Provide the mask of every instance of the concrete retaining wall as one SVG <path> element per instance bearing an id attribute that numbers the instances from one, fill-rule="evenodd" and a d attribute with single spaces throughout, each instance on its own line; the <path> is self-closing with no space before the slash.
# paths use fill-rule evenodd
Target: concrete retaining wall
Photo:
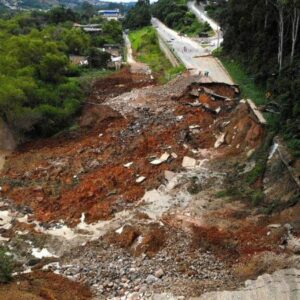
<path id="1" fill-rule="evenodd" d="M 176 67 L 180 65 L 181 64 L 177 58 L 174 54 L 169 48 L 167 44 L 158 36 L 159 43 L 160 49 L 164 52 L 166 56 L 174 67 Z"/>

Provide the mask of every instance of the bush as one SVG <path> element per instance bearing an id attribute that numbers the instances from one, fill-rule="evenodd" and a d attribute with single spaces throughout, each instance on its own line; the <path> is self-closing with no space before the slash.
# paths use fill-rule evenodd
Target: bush
<path id="1" fill-rule="evenodd" d="M 11 281 L 12 279 L 13 265 L 13 261 L 11 257 L 7 255 L 5 249 L 1 247 L 0 250 L 0 283 L 7 283 Z"/>
<path id="2" fill-rule="evenodd" d="M 264 200 L 265 195 L 264 194 L 261 190 L 252 190 L 250 194 L 251 202 L 251 203 L 253 206 L 257 206 L 261 204 Z"/>
<path id="3" fill-rule="evenodd" d="M 88 59 L 90 66 L 97 68 L 106 68 L 109 61 L 111 57 L 109 53 L 105 52 L 94 47 L 92 48 L 90 48 L 88 54 Z"/>
<path id="4" fill-rule="evenodd" d="M 149 26 L 151 22 L 150 6 L 148 1 L 143 0 L 139 0 L 133 8 L 128 12 L 124 21 L 124 24 L 125 28 L 130 29 L 136 29 L 141 28 L 145 26 Z"/>

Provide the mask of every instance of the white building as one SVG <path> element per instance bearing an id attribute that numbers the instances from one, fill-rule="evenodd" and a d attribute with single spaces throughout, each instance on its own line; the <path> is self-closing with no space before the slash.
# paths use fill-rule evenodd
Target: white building
<path id="1" fill-rule="evenodd" d="M 103 17 L 108 20 L 119 20 L 122 16 L 119 9 L 114 9 L 116 10 L 101 10 L 97 12 Z"/>

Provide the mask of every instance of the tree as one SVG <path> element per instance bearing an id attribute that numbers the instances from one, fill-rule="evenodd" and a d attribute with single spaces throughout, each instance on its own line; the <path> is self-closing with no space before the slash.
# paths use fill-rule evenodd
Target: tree
<path id="1" fill-rule="evenodd" d="M 227 2 L 224 12 L 221 19 L 221 25 L 224 32 L 223 55 L 235 61 L 239 61 L 244 68 L 246 69 L 260 86 L 270 92 L 271 96 L 270 101 L 277 103 L 281 114 L 273 119 L 277 119 L 275 130 L 280 130 L 289 141 L 297 155 L 300 156 L 300 88 L 299 72 L 300 68 L 299 17 L 299 0 L 232 0 Z"/>
<path id="2" fill-rule="evenodd" d="M 80 8 L 81 14 L 81 18 L 82 18 L 87 21 L 89 21 L 96 13 L 96 8 L 92 5 L 89 3 L 85 1 L 86 2 L 83 2 Z"/>
<path id="3" fill-rule="evenodd" d="M 13 262 L 12 258 L 6 254 L 6 252 L 4 248 L 2 246 L 0 249 L 0 283 L 7 283 L 12 280 Z"/>
<path id="4" fill-rule="evenodd" d="M 292 44 L 291 55 L 290 59 L 291 65 L 293 62 L 295 53 L 295 49 L 298 37 L 299 28 L 300 18 L 300 1 L 298 0 L 291 0 L 291 2 L 292 8 L 291 6 L 292 12 L 291 16 L 292 20 L 292 28 L 291 32 L 292 36 Z"/>
<path id="5" fill-rule="evenodd" d="M 55 54 L 47 53 L 42 59 L 39 66 L 39 70 L 40 78 L 45 81 L 56 82 L 57 82 L 61 81 L 66 71 L 68 63 L 68 58 L 64 55 L 60 54 Z"/>
<path id="6" fill-rule="evenodd" d="M 48 16 L 50 23 L 54 23 L 56 24 L 65 22 L 70 21 L 74 22 L 79 19 L 78 15 L 72 10 L 63 6 L 59 6 L 52 9 L 51 9 L 48 15 Z"/>
<path id="7" fill-rule="evenodd" d="M 150 25 L 151 21 L 150 7 L 150 3 L 149 0 L 138 0 L 138 1 L 134 7 L 130 10 L 129 11 L 124 21 L 124 26 L 129 29 L 136 29 Z"/>
<path id="8" fill-rule="evenodd" d="M 108 53 L 94 47 L 93 47 L 89 49 L 88 54 L 88 59 L 89 63 L 92 67 L 99 68 L 106 68 L 107 66 L 107 64 L 111 58 L 111 55 Z"/>
<path id="9" fill-rule="evenodd" d="M 119 22 L 115 20 L 111 20 L 111 21 L 104 22 L 102 26 L 102 36 L 104 36 L 108 42 L 109 43 L 122 43 L 123 39 L 122 34 L 122 24 Z"/>
<path id="10" fill-rule="evenodd" d="M 90 36 L 84 33 L 79 29 L 72 29 L 68 31 L 67 31 L 63 37 L 64 42 L 65 42 L 68 47 L 68 49 L 69 53 L 76 54 L 83 54 L 89 46 L 90 44 Z"/>
<path id="11" fill-rule="evenodd" d="M 279 72 L 280 74 L 283 66 L 284 48 L 284 39 L 285 21 L 285 17 L 284 19 L 285 11 L 287 6 L 288 0 L 273 0 L 271 3 L 274 5 L 277 10 L 278 14 L 277 23 L 278 21 L 278 64 Z"/>

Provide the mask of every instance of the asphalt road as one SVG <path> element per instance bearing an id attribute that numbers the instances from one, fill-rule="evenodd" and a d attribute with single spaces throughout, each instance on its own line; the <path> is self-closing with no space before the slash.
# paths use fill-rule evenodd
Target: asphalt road
<path id="1" fill-rule="evenodd" d="M 213 50 L 220 46 L 223 41 L 223 37 L 221 29 L 218 23 L 217 23 L 209 17 L 207 15 L 201 6 L 195 4 L 195 2 L 188 2 L 188 8 L 189 8 L 191 12 L 193 12 L 200 22 L 207 22 L 215 32 L 215 36 L 208 39 L 212 47 L 214 48 L 210 50 Z"/>
<path id="2" fill-rule="evenodd" d="M 163 23 L 156 19 L 152 17 L 152 24 L 156 29 L 158 34 L 161 38 L 169 47 L 173 52 L 191 73 L 191 74 L 196 75 L 202 73 L 203 81 L 212 82 L 222 82 L 230 84 L 234 84 L 231 78 L 220 62 L 216 59 L 210 55 L 210 50 L 202 46 L 198 43 L 187 37 L 181 36 L 178 33 L 164 25 Z M 206 77 L 203 76 L 204 72 L 208 72 L 209 75 Z"/>

